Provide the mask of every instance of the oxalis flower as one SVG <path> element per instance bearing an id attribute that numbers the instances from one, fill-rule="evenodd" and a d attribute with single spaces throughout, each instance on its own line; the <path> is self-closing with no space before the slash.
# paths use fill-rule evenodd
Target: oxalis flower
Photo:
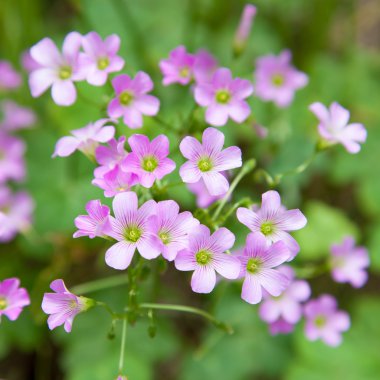
<path id="1" fill-rule="evenodd" d="M 291 63 L 292 56 L 290 50 L 284 50 L 278 56 L 272 55 L 264 56 L 258 59 L 256 63 L 256 70 L 254 74 L 255 80 L 255 95 L 260 98 L 266 101 L 272 101 L 279 107 L 286 107 L 290 105 L 294 97 L 295 91 L 306 86 L 308 82 L 308 76 L 294 68 Z"/>
<path id="2" fill-rule="evenodd" d="M 87 203 L 86 208 L 88 215 L 81 215 L 75 218 L 75 226 L 79 229 L 74 233 L 73 237 L 76 238 L 84 236 L 88 236 L 89 238 L 100 237 L 104 236 L 112 230 L 110 222 L 110 212 L 109 207 L 101 204 L 100 200 L 92 200 Z"/>
<path id="3" fill-rule="evenodd" d="M 229 147 L 223 150 L 224 140 L 224 134 L 214 128 L 207 128 L 203 133 L 202 140 L 202 144 L 193 137 L 188 136 L 183 139 L 180 145 L 180 150 L 183 156 L 189 160 L 180 167 L 180 176 L 185 183 L 195 183 L 202 179 L 210 195 L 216 196 L 226 193 L 230 187 L 227 179 L 221 172 L 242 166 L 241 151 L 237 146 Z"/>
<path id="4" fill-rule="evenodd" d="M 300 210 L 296 209 L 290 210 L 286 210 L 281 204 L 280 196 L 278 192 L 273 190 L 262 194 L 262 201 L 261 208 L 253 210 L 246 208 L 238 208 L 237 213 L 238 220 L 249 228 L 252 232 L 261 232 L 265 237 L 267 241 L 273 243 L 273 242 L 282 241 L 286 244 L 290 252 L 289 260 L 292 260 L 299 251 L 300 247 L 296 241 L 288 232 L 300 229 L 306 225 L 307 221 L 305 217 Z"/>
<path id="5" fill-rule="evenodd" d="M 121 164 L 123 170 L 137 174 L 139 178 L 139 183 L 146 188 L 150 188 L 156 179 L 159 180 L 174 170 L 176 166 L 175 162 L 168 158 L 169 150 L 169 139 L 164 135 L 160 135 L 151 141 L 145 135 L 135 134 L 128 139 L 128 142 L 131 148 L 131 152 L 125 158 Z"/>
<path id="6" fill-rule="evenodd" d="M 91 157 L 94 157 L 95 151 L 99 144 L 100 143 L 105 143 L 112 139 L 115 133 L 115 127 L 107 125 L 104 125 L 111 121 L 108 119 L 101 119 L 93 123 L 91 123 L 80 129 L 71 131 L 72 136 L 67 136 L 63 137 L 57 141 L 54 152 L 52 157 L 60 156 L 61 157 L 66 157 L 78 150 Z"/>
<path id="7" fill-rule="evenodd" d="M 333 296 L 325 294 L 318 298 L 310 301 L 304 306 L 304 314 L 306 319 L 305 330 L 306 337 L 310 340 L 313 341 L 320 339 L 329 346 L 338 346 L 342 340 L 341 333 L 348 330 L 350 326 L 350 319 L 348 314 L 343 311 L 337 310 L 337 302 Z"/>
<path id="8" fill-rule="evenodd" d="M 6 100 L 0 103 L 0 116 L 2 113 L 3 117 L 0 121 L 0 130 L 13 131 L 26 128 L 30 128 L 36 121 L 36 115 L 31 109 L 23 107 L 14 102 L 10 100 Z"/>
<path id="9" fill-rule="evenodd" d="M 83 37 L 82 43 L 84 52 L 81 56 L 82 63 L 85 68 L 87 82 L 95 86 L 100 86 L 105 84 L 110 73 L 120 71 L 124 65 L 124 61 L 117 53 L 120 47 L 120 37 L 115 34 L 109 36 L 103 41 L 97 32 L 91 32 Z"/>
<path id="10" fill-rule="evenodd" d="M 66 37 L 63 43 L 62 54 L 60 53 L 55 44 L 50 38 L 44 38 L 30 49 L 31 57 L 41 66 L 31 72 L 29 78 L 29 84 L 31 91 L 32 97 L 38 97 L 44 93 L 49 87 L 52 87 L 52 98 L 57 105 L 66 106 L 72 105 L 76 101 L 77 93 L 73 82 L 83 80 L 85 75 L 79 61 L 79 52 L 82 42 L 82 36 L 76 32 L 71 32 Z"/>
<path id="11" fill-rule="evenodd" d="M 194 271 L 191 281 L 191 286 L 193 291 L 199 293 L 209 293 L 214 289 L 216 282 L 216 272 L 227 279 L 237 279 L 240 269 L 240 263 L 238 259 L 224 252 L 228 250 L 234 245 L 235 237 L 227 228 L 220 228 L 211 235 L 209 230 L 204 224 L 192 229 L 189 234 L 189 244 L 187 248 L 179 252 L 175 260 L 175 267 L 181 271 Z"/>
<path id="12" fill-rule="evenodd" d="M 253 93 L 253 87 L 250 81 L 238 78 L 232 78 L 231 71 L 225 68 L 218 68 L 209 82 L 201 82 L 196 85 L 194 91 L 195 100 L 201 107 L 207 107 L 205 117 L 206 121 L 213 126 L 222 126 L 226 124 L 229 118 L 238 123 L 242 123 L 249 115 L 251 111 L 249 106 L 245 99 Z"/>
<path id="13" fill-rule="evenodd" d="M 331 104 L 329 110 L 321 103 L 317 102 L 310 105 L 309 109 L 316 115 L 319 120 L 318 130 L 322 138 L 331 144 L 335 144 L 339 143 L 343 145 L 348 152 L 354 154 L 359 152 L 361 148 L 360 143 L 366 142 L 367 132 L 363 125 L 358 123 L 354 123 L 348 124 L 350 116 L 349 111 L 344 108 L 339 104 L 335 102 Z"/>
<path id="14" fill-rule="evenodd" d="M 143 115 L 153 116 L 157 114 L 159 109 L 160 103 L 156 97 L 148 94 L 153 88 L 153 83 L 149 75 L 143 72 L 138 72 L 133 80 L 130 76 L 123 74 L 118 76 L 111 81 L 116 94 L 116 98 L 112 99 L 108 106 L 108 115 L 113 118 L 118 118 L 123 116 L 123 121 L 129 128 L 134 129 L 141 128 L 143 124 Z"/>
<path id="15" fill-rule="evenodd" d="M 199 225 L 199 221 L 193 217 L 191 213 L 187 211 L 179 213 L 179 206 L 174 200 L 169 200 L 163 201 L 157 203 L 156 215 L 151 218 L 149 223 L 152 230 L 155 230 L 157 235 L 161 241 L 161 251 L 164 258 L 170 261 L 174 260 L 176 257 L 178 252 L 188 247 L 189 238 L 189 234 L 193 229 Z"/>
<path id="16" fill-rule="evenodd" d="M 274 297 L 264 293 L 264 300 L 260 305 L 259 312 L 260 318 L 271 325 L 277 321 L 281 320 L 292 325 L 296 324 L 301 319 L 303 312 L 303 308 L 301 303 L 305 301 L 310 297 L 311 291 L 309 284 L 305 281 L 295 279 L 294 271 L 290 266 L 283 265 L 278 268 L 278 271 L 285 275 L 289 279 L 290 283 L 280 296 Z"/>
<path id="17" fill-rule="evenodd" d="M 22 82 L 22 80 L 21 76 L 13 67 L 10 62 L 4 60 L 0 60 L 0 91 L 5 90 L 12 90 L 17 88 L 21 86 Z"/>
<path id="18" fill-rule="evenodd" d="M 136 249 L 139 251 L 140 255 L 146 259 L 155 259 L 160 253 L 161 242 L 156 235 L 156 231 L 152 230 L 151 224 L 149 222 L 149 218 L 156 213 L 156 202 L 152 200 L 148 201 L 138 208 L 138 200 L 137 195 L 133 192 L 124 192 L 116 195 L 113 201 L 113 209 L 115 218 L 111 217 L 112 232 L 108 235 L 119 241 L 106 251 L 106 263 L 111 267 L 121 270 L 125 269 L 130 265 Z"/>
<path id="19" fill-rule="evenodd" d="M 24 307 L 30 304 L 30 299 L 27 290 L 23 288 L 20 288 L 20 280 L 17 278 L 11 278 L 0 281 L 0 323 L 2 315 L 7 316 L 9 320 L 13 321 L 17 319 L 22 311 Z"/>
<path id="20" fill-rule="evenodd" d="M 76 316 L 80 313 L 86 311 L 95 305 L 95 300 L 80 296 L 79 297 L 70 292 L 66 287 L 63 280 L 57 279 L 50 284 L 50 288 L 56 293 L 45 293 L 41 306 L 43 311 L 47 314 L 49 314 L 48 323 L 49 329 L 52 330 L 61 325 L 64 325 L 64 328 L 67 333 L 71 332 L 73 321 Z"/>
<path id="21" fill-rule="evenodd" d="M 353 287 L 358 288 L 362 287 L 366 283 L 368 276 L 366 269 L 368 268 L 370 262 L 368 252 L 365 247 L 355 246 L 355 239 L 348 235 L 341 244 L 333 244 L 331 247 L 331 256 L 330 260 L 331 274 L 334 280 L 335 281 L 341 283 L 350 283 Z"/>
<path id="22" fill-rule="evenodd" d="M 286 288 L 290 282 L 289 278 L 278 270 L 273 269 L 286 261 L 289 256 L 289 251 L 286 245 L 280 241 L 270 245 L 263 234 L 257 232 L 251 233 L 247 237 L 246 244 L 242 255 L 237 256 L 241 264 L 240 277 L 245 277 L 243 284 L 241 296 L 243 300 L 251 304 L 258 304 L 262 299 L 264 289 L 272 296 L 279 296 Z"/>

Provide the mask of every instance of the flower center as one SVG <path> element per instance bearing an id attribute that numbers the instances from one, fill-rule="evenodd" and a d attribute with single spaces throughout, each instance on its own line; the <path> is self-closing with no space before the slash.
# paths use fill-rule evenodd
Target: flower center
<path id="1" fill-rule="evenodd" d="M 109 58 L 107 57 L 102 57 L 104 58 L 99 58 L 97 62 L 97 66 L 99 70 L 103 70 L 107 68 L 108 67 L 110 62 L 109 63 Z"/>
<path id="2" fill-rule="evenodd" d="M 274 86 L 279 87 L 283 85 L 284 83 L 284 76 L 280 74 L 276 74 L 272 76 L 272 82 Z"/>
<path id="3" fill-rule="evenodd" d="M 132 93 L 128 91 L 123 91 L 119 96 L 119 100 L 122 105 L 127 106 L 133 101 L 134 97 Z"/>
<path id="4" fill-rule="evenodd" d="M 260 267 L 261 263 L 261 260 L 256 258 L 250 258 L 247 263 L 246 269 L 249 273 L 253 274 L 257 272 Z"/>
<path id="5" fill-rule="evenodd" d="M 185 66 L 181 68 L 179 72 L 180 77 L 185 78 L 189 77 L 190 73 L 189 67 Z"/>
<path id="6" fill-rule="evenodd" d="M 164 244 L 166 245 L 170 243 L 170 236 L 168 232 L 160 232 L 159 235 L 160 238 L 163 243 Z"/>
<path id="7" fill-rule="evenodd" d="M 201 158 L 198 162 L 198 167 L 202 172 L 206 172 L 211 170 L 213 166 L 211 161 L 210 158 L 206 157 L 205 158 Z"/>
<path id="8" fill-rule="evenodd" d="M 323 315 L 319 315 L 315 318 L 314 322 L 317 327 L 321 328 L 325 326 L 327 321 L 325 316 Z"/>
<path id="9" fill-rule="evenodd" d="M 274 230 L 273 225 L 271 222 L 264 222 L 263 224 L 262 222 L 260 229 L 262 233 L 266 236 L 271 234 L 273 231 Z"/>
<path id="10" fill-rule="evenodd" d="M 135 243 L 138 241 L 142 234 L 142 232 L 139 228 L 135 227 L 128 227 L 125 231 L 124 235 L 127 241 L 132 242 L 130 243 Z"/>
<path id="11" fill-rule="evenodd" d="M 216 92 L 216 97 L 215 97 L 217 102 L 222 104 L 226 104 L 230 101 L 231 97 L 231 95 L 229 91 L 225 90 L 220 90 Z"/>
<path id="12" fill-rule="evenodd" d="M 6 299 L 4 297 L 0 297 L 0 310 L 4 310 L 6 309 L 8 304 L 7 303 Z"/>
<path id="13" fill-rule="evenodd" d="M 69 66 L 62 66 L 59 71 L 59 78 L 63 80 L 69 79 L 71 77 L 72 73 L 72 68 Z"/>
<path id="14" fill-rule="evenodd" d="M 145 171 L 152 172 L 157 168 L 158 164 L 158 160 L 153 156 L 147 156 L 143 158 L 142 163 L 142 167 Z"/>
<path id="15" fill-rule="evenodd" d="M 212 255 L 209 251 L 203 250 L 202 250 L 196 253 L 196 262 L 201 265 L 205 265 L 209 263 L 211 261 Z"/>

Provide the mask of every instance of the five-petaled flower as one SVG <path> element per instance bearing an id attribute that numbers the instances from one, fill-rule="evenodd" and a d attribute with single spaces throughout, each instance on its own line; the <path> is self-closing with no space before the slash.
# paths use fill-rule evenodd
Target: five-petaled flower
<path id="1" fill-rule="evenodd" d="M 56 293 L 45 293 L 41 306 L 43 311 L 47 314 L 49 314 L 48 323 L 49 329 L 52 330 L 61 325 L 64 325 L 64 328 L 67 333 L 71 332 L 73 321 L 78 314 L 87 310 L 95 305 L 95 301 L 85 297 L 77 296 L 69 291 L 66 287 L 63 280 L 57 279 L 50 284 L 50 288 Z"/>
<path id="2" fill-rule="evenodd" d="M 348 124 L 350 116 L 349 111 L 342 107 L 339 103 L 333 102 L 328 110 L 322 103 L 317 102 L 310 105 L 309 109 L 316 115 L 319 120 L 318 130 L 321 137 L 331 144 L 335 144 L 339 143 L 343 145 L 348 152 L 354 154 L 359 152 L 361 148 L 360 143 L 366 142 L 367 132 L 364 126 L 359 123 L 354 123 Z"/>
<path id="3" fill-rule="evenodd" d="M 241 263 L 240 277 L 245 277 L 241 293 L 242 299 L 249 303 L 254 304 L 259 303 L 262 299 L 264 289 L 271 295 L 277 297 L 285 290 L 289 283 L 289 278 L 278 270 L 274 268 L 285 262 L 289 256 L 289 251 L 286 245 L 280 241 L 270 245 L 263 234 L 258 232 L 248 234 L 245 247 L 242 255 L 237 256 Z"/>
<path id="4" fill-rule="evenodd" d="M 254 210 L 246 208 L 238 208 L 237 213 L 238 220 L 249 228 L 252 232 L 261 232 L 266 238 L 270 242 L 284 241 L 290 251 L 290 255 L 289 260 L 293 259 L 300 249 L 299 245 L 296 241 L 288 232 L 300 229 L 306 225 L 307 221 L 305 217 L 300 210 L 296 209 L 290 210 L 286 210 L 281 204 L 280 196 L 278 192 L 273 190 L 262 194 L 262 204 L 260 209 L 255 208 Z"/>
<path id="5" fill-rule="evenodd" d="M 140 184 L 147 188 L 151 188 L 155 180 L 159 180 L 174 170 L 176 166 L 175 162 L 167 157 L 169 153 L 169 139 L 164 135 L 160 135 L 151 141 L 145 135 L 135 134 L 128 139 L 128 142 L 131 148 L 131 152 L 125 158 L 121 164 L 122 168 L 126 171 L 129 171 L 138 175 Z"/>
<path id="6" fill-rule="evenodd" d="M 28 293 L 25 288 L 20 288 L 20 280 L 17 278 L 11 278 L 0 281 L 0 323 L 2 315 L 5 315 L 9 320 L 13 321 L 17 319 L 22 311 L 24 307 L 30 304 L 30 299 Z"/>
<path id="7" fill-rule="evenodd" d="M 306 337 L 310 340 L 313 341 L 320 339 L 329 346 L 338 346 L 342 340 L 341 333 L 348 330 L 350 326 L 350 320 L 349 316 L 346 312 L 338 310 L 335 298 L 330 295 L 324 294 L 319 297 L 319 298 L 311 300 L 304 306 L 304 314 L 306 319 L 305 330 Z"/>
<path id="8" fill-rule="evenodd" d="M 112 85 L 115 91 L 116 97 L 112 99 L 108 106 L 108 115 L 113 118 L 118 118 L 123 116 L 124 123 L 131 129 L 137 129 L 142 127 L 143 123 L 143 115 L 153 116 L 158 113 L 160 102 L 156 97 L 148 94 L 153 88 L 153 82 L 147 73 L 139 71 L 133 79 L 129 75 L 123 74 L 118 76 L 112 80 Z"/>
<path id="9" fill-rule="evenodd" d="M 202 145 L 195 137 L 188 136 L 183 139 L 180 145 L 180 150 L 182 155 L 189 160 L 180 167 L 180 176 L 185 183 L 196 183 L 202 178 L 209 193 L 215 196 L 223 194 L 227 192 L 229 188 L 229 184 L 227 179 L 221 172 L 242 166 L 241 151 L 238 147 L 234 146 L 223 149 L 224 141 L 224 134 L 214 128 L 208 128 L 203 132 L 202 141 Z"/>
<path id="10" fill-rule="evenodd" d="M 207 122 L 214 126 L 222 126 L 226 124 L 229 117 L 237 123 L 242 123 L 249 115 L 251 111 L 249 106 L 245 99 L 253 93 L 253 87 L 250 81 L 238 78 L 232 78 L 231 71 L 226 68 L 218 68 L 215 72 L 209 82 L 201 82 L 197 84 L 194 90 L 195 101 L 202 107 L 207 107 L 205 117 Z"/>
<path id="11" fill-rule="evenodd" d="M 240 269 L 240 263 L 238 259 L 224 252 L 228 251 L 233 245 L 236 237 L 227 229 L 223 227 L 219 229 L 211 235 L 209 229 L 203 225 L 199 225 L 190 232 L 189 237 L 189 244 L 187 248 L 179 252 L 175 260 L 175 267 L 181 271 L 194 271 L 191 281 L 191 286 L 193 291 L 199 293 L 210 293 L 214 288 L 216 284 L 216 272 L 227 279 L 237 279 Z"/>
<path id="12" fill-rule="evenodd" d="M 76 101 L 77 93 L 73 82 L 83 80 L 85 76 L 85 72 L 81 66 L 79 57 L 82 40 L 82 36 L 76 32 L 71 32 L 66 37 L 63 43 L 62 54 L 60 53 L 55 44 L 50 38 L 45 38 L 32 47 L 30 51 L 32 57 L 40 66 L 31 72 L 29 78 L 29 84 L 31 91 L 32 97 L 38 97 L 50 87 L 52 87 L 52 98 L 57 105 L 66 106 L 72 105 Z"/>

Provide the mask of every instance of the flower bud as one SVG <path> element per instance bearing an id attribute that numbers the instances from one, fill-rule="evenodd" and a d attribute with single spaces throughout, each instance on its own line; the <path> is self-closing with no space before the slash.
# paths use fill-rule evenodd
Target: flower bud
<path id="1" fill-rule="evenodd" d="M 253 20 L 257 10 L 255 6 L 251 4 L 246 4 L 243 11 L 240 21 L 239 25 L 236 31 L 233 44 L 233 52 L 236 57 L 242 54 L 245 48 L 250 31 L 252 26 Z"/>

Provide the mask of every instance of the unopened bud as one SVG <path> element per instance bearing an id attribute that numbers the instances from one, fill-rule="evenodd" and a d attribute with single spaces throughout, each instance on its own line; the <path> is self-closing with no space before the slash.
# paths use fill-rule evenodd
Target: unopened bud
<path id="1" fill-rule="evenodd" d="M 243 11 L 240 21 L 239 25 L 235 34 L 233 45 L 233 52 L 236 57 L 242 54 L 246 46 L 247 42 L 251 29 L 253 21 L 255 15 L 257 10 L 255 6 L 251 4 L 246 4 Z"/>

